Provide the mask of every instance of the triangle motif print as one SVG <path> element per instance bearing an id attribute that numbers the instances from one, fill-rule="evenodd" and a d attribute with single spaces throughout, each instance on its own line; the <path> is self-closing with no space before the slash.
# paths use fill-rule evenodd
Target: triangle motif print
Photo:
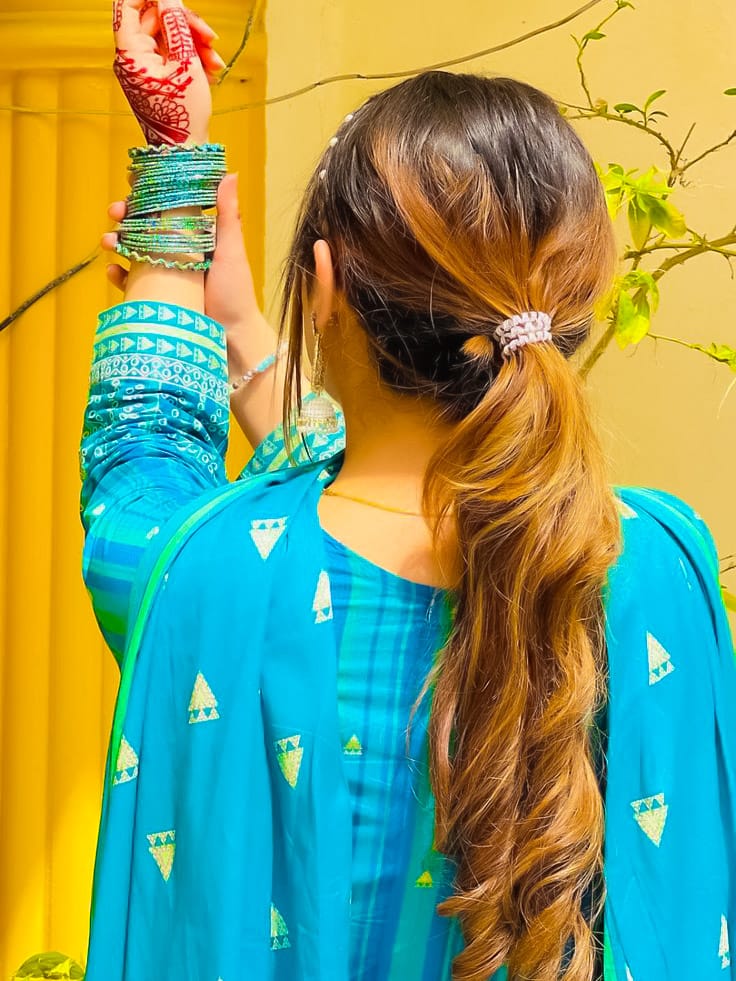
<path id="1" fill-rule="evenodd" d="M 218 703 L 203 674 L 197 673 L 188 708 L 189 724 L 193 724 L 215 720 L 220 718 L 217 708 Z"/>
<path id="2" fill-rule="evenodd" d="M 634 813 L 634 818 L 641 829 L 654 844 L 659 847 L 667 819 L 669 807 L 665 802 L 664 793 L 631 802 Z"/>
<path id="3" fill-rule="evenodd" d="M 149 843 L 149 851 L 155 861 L 164 880 L 168 881 L 171 874 L 174 860 L 176 844 L 175 843 L 175 830 L 171 830 L 147 835 Z"/>
<path id="4" fill-rule="evenodd" d="M 730 945 L 728 929 L 728 924 L 726 916 L 722 914 L 721 919 L 721 925 L 719 947 L 718 954 L 721 959 L 721 968 L 725 969 L 729 967 L 731 963 L 730 952 Z"/>
<path id="5" fill-rule="evenodd" d="M 628 965 L 625 965 L 626 977 L 626 981 L 634 981 L 633 975 L 632 975 Z"/>
<path id="6" fill-rule="evenodd" d="M 649 678 L 649 686 L 656 684 L 676 669 L 672 662 L 670 654 L 656 638 L 651 633 L 647 633 L 647 643 Z"/>
<path id="7" fill-rule="evenodd" d="M 426 870 L 416 879 L 415 886 L 422 888 L 431 888 L 434 883 L 430 872 Z"/>
<path id="8" fill-rule="evenodd" d="M 344 746 L 343 751 L 345 755 L 349 755 L 358 756 L 362 755 L 363 751 L 362 745 L 357 736 L 358 735 L 353 734 Z"/>
<path id="9" fill-rule="evenodd" d="M 625 519 L 632 519 L 638 517 L 638 513 L 621 499 L 617 500 L 618 509 L 620 516 Z"/>
<path id="10" fill-rule="evenodd" d="M 333 619 L 333 613 L 331 597 L 331 590 L 329 577 L 327 572 L 323 570 L 320 572 L 313 602 L 312 609 L 315 614 L 315 624 L 323 623 Z"/>
<path id="11" fill-rule="evenodd" d="M 291 946 L 288 935 L 288 929 L 282 916 L 273 904 L 271 906 L 271 950 L 279 950 L 288 948 Z"/>
<path id="12" fill-rule="evenodd" d="M 135 780 L 138 775 L 139 765 L 139 758 L 123 734 L 121 741 L 117 759 L 115 772 L 113 780 L 113 785 L 117 785 Z"/>
<path id="13" fill-rule="evenodd" d="M 287 782 L 292 788 L 296 788 L 303 756 L 303 749 L 300 745 L 301 735 L 294 736 L 279 740 L 275 742 L 278 763 L 282 773 Z"/>
<path id="14" fill-rule="evenodd" d="M 270 555 L 274 547 L 285 530 L 287 521 L 286 517 L 262 519 L 251 521 L 250 535 L 261 557 L 265 561 Z"/>

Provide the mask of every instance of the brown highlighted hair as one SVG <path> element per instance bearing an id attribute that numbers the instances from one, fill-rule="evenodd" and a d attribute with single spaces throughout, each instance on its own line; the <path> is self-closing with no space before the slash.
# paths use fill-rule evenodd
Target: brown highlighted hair
<path id="1" fill-rule="evenodd" d="M 511 979 L 591 981 L 595 955 L 593 922 L 599 902 L 587 902 L 602 870 L 603 805 L 593 759 L 594 719 L 606 685 L 601 589 L 619 548 L 619 521 L 602 454 L 577 376 L 567 360 L 588 334 L 594 302 L 608 286 L 614 261 L 612 230 L 590 155 L 550 98 L 532 87 L 509 79 L 429 72 L 375 95 L 339 130 L 337 143 L 326 151 L 306 192 L 287 268 L 282 331 L 290 330 L 289 377 L 284 405 L 288 421 L 298 400 L 303 324 L 302 289 L 313 271 L 312 244 L 320 237 L 330 241 L 339 285 L 371 344 L 383 382 L 395 391 L 432 397 L 442 418 L 454 422 L 450 439 L 429 466 L 425 484 L 426 513 L 439 515 L 437 537 L 450 526 L 457 539 L 457 581 L 453 583 L 454 625 L 433 677 L 430 743 L 438 845 L 458 862 L 455 893 L 440 909 L 461 919 L 466 945 L 452 967 L 456 981 L 484 981 L 505 962 Z M 553 342 L 530 345 L 504 361 L 493 328 L 513 313 L 540 310 L 552 316 Z"/>

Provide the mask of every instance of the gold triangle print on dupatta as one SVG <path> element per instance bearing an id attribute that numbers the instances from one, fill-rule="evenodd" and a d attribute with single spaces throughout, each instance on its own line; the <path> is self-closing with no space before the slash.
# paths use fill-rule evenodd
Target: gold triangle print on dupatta
<path id="1" fill-rule="evenodd" d="M 314 623 L 319 624 L 333 619 L 333 612 L 331 596 L 331 589 L 330 580 L 327 572 L 323 570 L 320 572 L 314 597 L 312 607 L 315 616 Z"/>
<path id="2" fill-rule="evenodd" d="M 139 769 L 139 758 L 134 750 L 123 734 L 118 754 L 113 782 L 114 786 L 135 780 L 138 775 Z"/>
<path id="3" fill-rule="evenodd" d="M 415 881 L 415 886 L 421 888 L 432 888 L 434 884 L 432 876 L 429 870 L 425 870 Z"/>
<path id="4" fill-rule="evenodd" d="M 634 812 L 633 816 L 640 828 L 657 847 L 660 845 L 668 814 L 669 807 L 665 802 L 664 793 L 630 802 Z"/>
<path id="5" fill-rule="evenodd" d="M 345 744 L 343 748 L 344 754 L 350 756 L 361 756 L 363 753 L 363 748 L 361 743 L 356 734 L 353 734 Z"/>
<path id="6" fill-rule="evenodd" d="M 300 745 L 301 735 L 295 735 L 279 740 L 274 743 L 276 751 L 278 764 L 285 779 L 292 788 L 296 788 L 303 756 L 303 749 Z"/>
<path id="7" fill-rule="evenodd" d="M 259 519 L 251 521 L 250 536 L 262 559 L 267 560 L 286 527 L 287 517 Z"/>
<path id="8" fill-rule="evenodd" d="M 649 679 L 649 686 L 656 684 L 676 669 L 672 662 L 670 654 L 664 647 L 651 633 L 647 633 L 647 644 Z"/>
<path id="9" fill-rule="evenodd" d="M 213 721 L 220 717 L 217 709 L 218 702 L 202 673 L 197 673 L 188 708 L 190 724 Z"/>
<path id="10" fill-rule="evenodd" d="M 169 830 L 152 834 L 146 835 L 149 842 L 149 851 L 157 865 L 164 881 L 168 881 L 173 867 L 176 846 L 175 841 L 175 830 Z"/>
<path id="11" fill-rule="evenodd" d="M 727 919 L 725 915 L 721 915 L 721 924 L 718 954 L 721 960 L 721 969 L 725 969 L 729 967 L 731 963 L 730 950 L 730 945 Z"/>
<path id="12" fill-rule="evenodd" d="M 288 929 L 284 919 L 276 908 L 272 903 L 271 908 L 271 950 L 280 950 L 288 948 L 291 946 L 288 934 Z"/>

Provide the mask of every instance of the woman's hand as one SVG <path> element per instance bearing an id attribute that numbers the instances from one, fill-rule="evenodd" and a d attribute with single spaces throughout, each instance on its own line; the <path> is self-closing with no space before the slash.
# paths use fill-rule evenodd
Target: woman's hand
<path id="1" fill-rule="evenodd" d="M 113 69 L 149 144 L 195 144 L 207 142 L 212 107 L 209 82 L 213 75 L 225 64 L 211 47 L 216 36 L 206 23 L 187 9 L 180 0 L 158 0 L 158 4 L 145 0 L 114 0 L 113 17 L 116 51 Z"/>
<path id="2" fill-rule="evenodd" d="M 205 312 L 224 326 L 226 331 L 231 333 L 241 329 L 252 334 L 257 333 L 264 321 L 256 297 L 252 274 L 243 239 L 238 199 L 237 175 L 229 174 L 221 183 L 218 194 L 217 243 L 211 266 L 205 278 Z M 124 290 L 127 282 L 127 272 L 120 264 L 115 263 L 107 266 L 107 277 L 115 287 Z M 108 210 L 109 217 L 117 222 L 122 221 L 126 213 L 126 202 L 116 200 Z M 117 232 L 107 232 L 102 239 L 102 246 L 107 251 L 115 251 L 118 239 Z M 272 332 L 269 326 L 269 341 Z"/>

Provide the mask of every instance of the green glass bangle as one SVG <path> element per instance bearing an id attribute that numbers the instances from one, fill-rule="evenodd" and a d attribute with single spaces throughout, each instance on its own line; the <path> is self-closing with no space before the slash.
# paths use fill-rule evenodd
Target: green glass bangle
<path id="1" fill-rule="evenodd" d="M 146 263 L 155 266 L 182 271 L 205 271 L 209 269 L 211 265 L 211 259 L 207 258 L 201 261 L 183 262 L 156 257 L 130 249 L 118 242 L 116 250 L 119 254 L 134 261 Z"/>

